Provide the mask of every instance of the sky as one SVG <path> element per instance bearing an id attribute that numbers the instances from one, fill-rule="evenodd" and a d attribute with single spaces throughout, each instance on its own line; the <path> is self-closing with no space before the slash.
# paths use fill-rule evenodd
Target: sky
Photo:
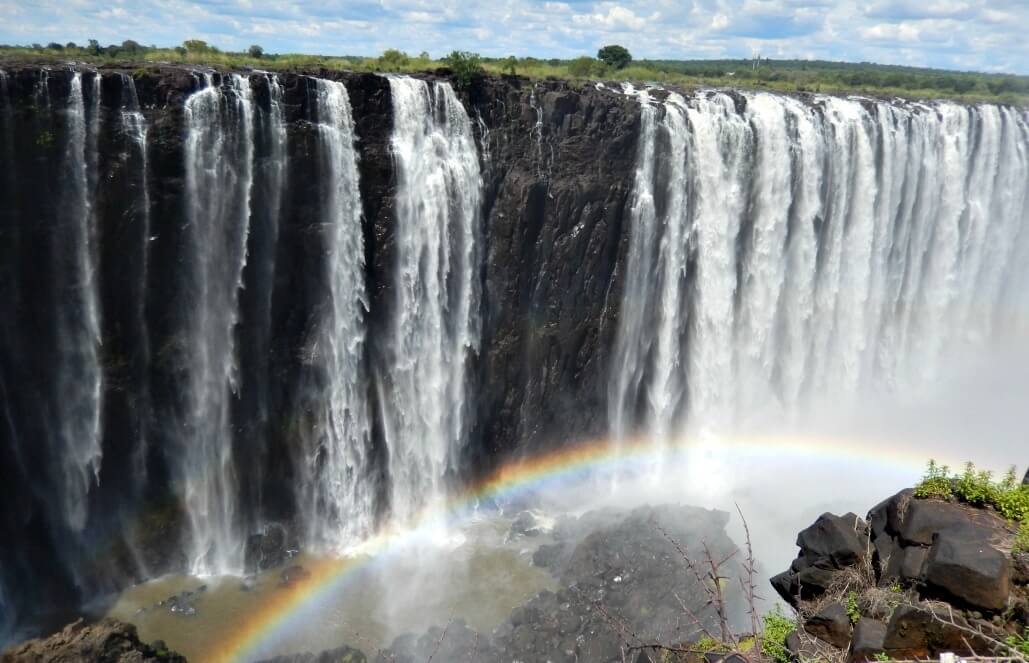
<path id="1" fill-rule="evenodd" d="M 269 52 L 293 52 L 330 55 L 377 55 L 389 47 L 415 54 L 426 51 L 436 58 L 456 49 L 492 56 L 574 57 L 594 54 L 601 45 L 616 43 L 626 46 L 636 58 L 695 59 L 760 56 L 774 58 L 822 59 L 1029 74 L 1029 0 L 619 0 L 615 2 L 533 0 L 121 0 L 0 0 L 0 43 L 19 44 L 98 40 L 104 45 L 130 39 L 149 45 L 174 46 L 189 38 L 202 39 L 225 50 L 243 50 L 255 43 Z"/>

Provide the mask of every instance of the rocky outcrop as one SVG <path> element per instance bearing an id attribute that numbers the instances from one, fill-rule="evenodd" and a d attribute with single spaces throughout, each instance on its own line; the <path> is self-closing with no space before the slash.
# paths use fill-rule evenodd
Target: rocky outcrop
<path id="1" fill-rule="evenodd" d="M 716 628 L 713 612 L 706 593 L 685 566 L 682 550 L 699 551 L 705 543 L 715 559 L 723 559 L 737 549 L 724 530 L 729 514 L 691 507 L 665 506 L 640 508 L 632 511 L 602 510 L 560 520 L 553 531 L 554 544 L 541 547 L 534 559 L 561 580 L 558 591 L 544 591 L 512 611 L 509 617 L 490 634 L 479 633 L 459 621 L 416 635 L 401 636 L 375 660 L 415 663 L 427 660 L 436 651 L 433 660 L 457 661 L 472 660 L 487 663 L 514 661 L 590 662 L 603 663 L 624 661 L 627 628 L 644 642 L 678 642 L 683 638 L 682 625 L 685 613 L 679 598 L 712 628 Z M 735 583 L 727 586 L 727 599 L 733 615 L 743 616 L 743 602 Z"/>
<path id="2" fill-rule="evenodd" d="M 801 552 L 791 565 L 790 569 L 772 578 L 771 583 L 782 598 L 796 608 L 798 601 L 819 597 L 829 590 L 837 571 L 858 563 L 867 553 L 867 526 L 855 513 L 841 516 L 825 513 L 811 526 L 798 535 L 797 543 Z"/>
<path id="3" fill-rule="evenodd" d="M 935 657 L 944 652 L 963 654 L 993 652 L 1009 635 L 1021 633 L 1029 622 L 1029 611 L 1020 608 L 1029 604 L 1029 574 L 1022 573 L 1022 553 L 1010 553 L 1014 528 L 993 510 L 956 503 L 915 498 L 913 490 L 904 490 L 874 507 L 867 516 L 867 526 L 852 513 L 840 518 L 827 513 L 797 538 L 801 552 L 789 570 L 771 579 L 774 587 L 804 617 L 804 631 L 793 635 L 789 651 L 810 653 L 825 645 L 848 651 L 851 661 L 868 661 L 882 655 L 898 660 L 919 660 Z"/>
<path id="4" fill-rule="evenodd" d="M 186 659 L 171 651 L 160 640 L 150 644 L 140 642 L 134 626 L 109 619 L 93 624 L 86 624 L 80 620 L 68 626 L 58 633 L 44 639 L 32 640 L 7 650 L 0 657 L 1 663 L 61 663 L 80 662 L 117 663 L 186 663 Z"/>

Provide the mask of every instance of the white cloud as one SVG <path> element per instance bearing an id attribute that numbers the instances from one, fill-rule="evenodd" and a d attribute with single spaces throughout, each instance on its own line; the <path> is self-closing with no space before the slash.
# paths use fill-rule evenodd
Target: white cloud
<path id="1" fill-rule="evenodd" d="M 645 19 L 637 15 L 631 10 L 619 5 L 609 6 L 606 12 L 573 15 L 573 20 L 577 25 L 596 27 L 608 30 L 616 30 L 620 29 L 639 30 L 644 28 L 647 23 Z"/>

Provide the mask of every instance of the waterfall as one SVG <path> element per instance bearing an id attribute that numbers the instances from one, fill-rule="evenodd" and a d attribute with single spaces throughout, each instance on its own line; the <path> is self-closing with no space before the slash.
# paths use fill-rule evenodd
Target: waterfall
<path id="1" fill-rule="evenodd" d="M 1029 176 L 1029 123 L 1024 113 L 995 105 L 969 107 L 948 103 L 900 104 L 820 97 L 811 103 L 773 94 L 701 92 L 687 100 L 672 93 L 659 103 L 647 92 L 632 92 L 641 102 L 642 125 L 631 211 L 631 232 L 626 281 L 609 389 L 609 417 L 612 434 L 622 438 L 638 426 L 658 440 L 690 428 L 715 431 L 766 415 L 794 419 L 814 405 L 881 391 L 916 388 L 937 376 L 949 352 L 989 340 L 1013 323 L 1026 329 L 1024 293 L 1016 285 L 1029 238 L 1025 182 Z"/>
<path id="2" fill-rule="evenodd" d="M 147 151 L 148 124 L 141 110 L 133 77 L 121 73 L 121 130 L 134 150 L 126 156 L 131 164 L 131 182 L 137 193 L 125 212 L 133 214 L 134 223 L 139 227 L 134 237 L 140 242 L 139 250 L 142 262 L 140 270 L 141 282 L 138 286 L 138 296 L 133 297 L 132 304 L 134 308 L 133 314 L 141 357 L 140 364 L 145 367 L 150 363 L 150 351 L 146 317 L 146 286 L 148 278 L 148 247 L 150 239 L 150 222 L 149 167 Z M 146 482 L 148 467 L 149 443 L 146 416 L 141 412 L 138 419 L 139 423 L 133 466 L 137 485 L 141 486 Z M 137 395 L 140 402 L 147 405 L 140 410 L 149 411 L 149 394 L 143 393 Z"/>
<path id="3" fill-rule="evenodd" d="M 246 285 L 240 295 L 238 354 L 242 357 L 239 376 L 237 446 L 243 455 L 238 461 L 238 471 L 248 479 L 242 483 L 240 497 L 248 513 L 244 521 L 250 531 L 263 525 L 267 504 L 267 468 L 275 418 L 272 405 L 277 377 L 274 364 L 276 323 L 276 273 L 278 262 L 280 227 L 283 215 L 288 170 L 287 135 L 283 87 L 277 75 L 261 71 L 254 106 L 254 140 L 253 193 L 247 251 L 247 262 L 242 277 Z"/>
<path id="4" fill-rule="evenodd" d="M 96 134 L 99 111 L 99 74 L 94 74 L 89 99 L 84 92 L 82 72 L 72 73 L 68 104 L 65 110 L 66 138 L 62 163 L 63 191 L 54 232 L 56 259 L 54 312 L 56 320 L 54 419 L 57 428 L 52 455 L 58 465 L 61 506 L 67 526 L 80 532 L 86 525 L 89 488 L 98 482 L 102 455 L 100 421 L 102 378 L 99 356 L 100 329 L 95 277 L 93 194 L 90 164 L 96 161 Z"/>
<path id="5" fill-rule="evenodd" d="M 617 362 L 610 394 L 612 428 L 618 440 L 629 434 L 631 418 L 639 401 L 643 374 L 648 373 L 656 386 L 648 391 L 644 406 L 645 417 L 657 427 L 652 433 L 658 438 L 667 434 L 666 426 L 673 420 L 685 385 L 681 379 L 682 356 L 679 340 L 685 332 L 685 253 L 689 229 L 685 218 L 688 202 L 687 189 L 681 185 L 685 176 L 686 124 L 685 103 L 680 95 L 671 95 L 663 106 L 658 106 L 646 90 L 635 93 L 641 102 L 641 134 L 630 214 L 636 225 L 630 238 L 629 263 L 626 279 L 626 292 L 634 295 L 624 299 L 615 357 Z M 655 158 L 658 142 L 667 146 L 668 156 L 662 160 Z M 644 327 L 651 324 L 656 325 L 649 335 Z"/>
<path id="6" fill-rule="evenodd" d="M 480 327 L 477 270 L 479 249 L 480 165 L 469 118 L 449 84 L 395 76 L 389 78 L 394 110 L 392 148 L 397 170 L 394 302 L 388 340 L 388 362 L 381 399 L 392 486 L 391 503 L 394 514 L 401 519 L 413 516 L 421 506 L 442 498 L 446 473 L 454 471 L 467 433 L 466 377 L 468 357 L 478 349 Z"/>
<path id="7" fill-rule="evenodd" d="M 180 495 L 188 517 L 191 537 L 190 564 L 193 575 L 229 572 L 241 568 L 242 552 L 237 509 L 237 476 L 232 447 L 231 400 L 236 388 L 237 361 L 233 334 L 238 317 L 238 292 L 245 263 L 253 172 L 254 138 L 253 105 L 249 79 L 233 74 L 216 87 L 211 74 L 205 74 L 205 85 L 185 101 L 186 134 L 185 147 L 187 220 L 191 254 L 188 269 L 190 300 L 182 315 L 187 318 L 188 338 L 184 339 L 185 408 L 178 462 Z"/>
<path id="8" fill-rule="evenodd" d="M 315 430 L 315 438 L 306 446 L 299 500 L 308 533 L 321 545 L 339 549 L 370 533 L 373 524 L 375 484 L 369 468 L 369 440 L 370 426 L 363 361 L 367 302 L 364 280 L 364 248 L 354 125 L 348 93 L 343 83 L 319 79 L 314 81 L 319 145 L 319 180 L 322 184 L 320 207 L 327 240 L 326 261 L 329 301 L 321 318 L 315 361 L 325 370 L 325 391 Z"/>

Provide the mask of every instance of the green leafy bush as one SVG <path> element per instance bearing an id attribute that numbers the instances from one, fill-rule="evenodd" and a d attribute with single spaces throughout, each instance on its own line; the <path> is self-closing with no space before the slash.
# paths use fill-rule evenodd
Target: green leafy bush
<path id="1" fill-rule="evenodd" d="M 763 616 L 763 637 L 761 643 L 762 654 L 768 659 L 780 663 L 791 663 L 791 656 L 786 646 L 786 638 L 796 630 L 796 624 L 793 619 L 784 614 L 780 606 L 776 605 L 774 609 Z"/>
<path id="2" fill-rule="evenodd" d="M 949 467 L 945 465 L 937 465 L 936 460 L 930 459 L 925 473 L 922 480 L 915 488 L 915 497 L 922 498 L 950 499 L 953 495 L 953 488 L 949 473 Z"/>
<path id="3" fill-rule="evenodd" d="M 951 499 L 956 498 L 966 503 L 977 506 L 992 506 L 1003 516 L 1011 521 L 1022 522 L 1029 521 L 1029 486 L 1022 484 L 1014 467 L 1010 468 L 1001 481 L 995 481 L 991 472 L 982 470 L 977 471 L 973 463 L 967 463 L 961 476 L 951 476 L 948 467 L 930 460 L 925 474 L 921 482 L 915 487 L 915 496 L 921 498 Z"/>
<path id="4" fill-rule="evenodd" d="M 983 506 L 994 503 L 994 499 L 997 491 L 993 481 L 992 473 L 988 471 L 976 471 L 974 464 L 968 461 L 962 474 L 958 479 L 955 486 L 954 493 L 963 501 L 974 506 Z"/>
<path id="5" fill-rule="evenodd" d="M 475 53 L 460 51 L 453 51 L 443 59 L 446 66 L 450 69 L 461 86 L 468 86 L 475 75 L 482 72 L 481 57 Z"/>
<path id="6" fill-rule="evenodd" d="M 1013 547 L 1013 551 L 1017 553 L 1029 553 L 1029 520 L 1027 520 L 1022 522 L 1016 535 Z"/>

